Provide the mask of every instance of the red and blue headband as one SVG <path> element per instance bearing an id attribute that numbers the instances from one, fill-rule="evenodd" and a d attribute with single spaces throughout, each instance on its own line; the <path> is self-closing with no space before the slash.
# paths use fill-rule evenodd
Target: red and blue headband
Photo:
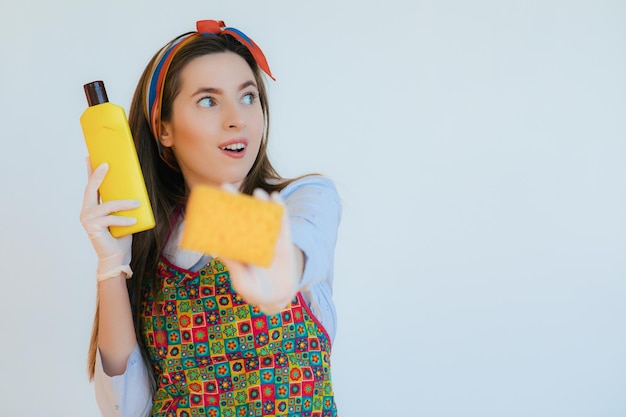
<path id="1" fill-rule="evenodd" d="M 240 31 L 234 28 L 226 27 L 223 21 L 209 20 L 201 20 L 196 23 L 197 32 L 188 33 L 175 39 L 161 49 L 156 58 L 150 76 L 146 78 L 147 84 L 143 87 L 146 99 L 145 106 L 145 112 L 150 124 L 151 130 L 157 142 L 159 153 L 166 163 L 171 166 L 171 161 L 165 160 L 160 141 L 160 116 L 164 82 L 171 62 L 177 51 L 183 46 L 196 37 L 209 35 L 218 36 L 229 35 L 235 38 L 249 50 L 261 70 L 274 80 L 265 57 L 262 51 L 253 40 Z"/>

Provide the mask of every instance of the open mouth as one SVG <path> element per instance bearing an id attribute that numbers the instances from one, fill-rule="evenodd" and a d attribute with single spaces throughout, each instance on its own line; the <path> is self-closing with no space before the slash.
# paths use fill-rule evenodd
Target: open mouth
<path id="1" fill-rule="evenodd" d="M 239 142 L 240 143 L 235 143 L 219 148 L 225 151 L 233 152 L 238 153 L 242 152 L 245 148 L 247 146 L 243 143 Z"/>

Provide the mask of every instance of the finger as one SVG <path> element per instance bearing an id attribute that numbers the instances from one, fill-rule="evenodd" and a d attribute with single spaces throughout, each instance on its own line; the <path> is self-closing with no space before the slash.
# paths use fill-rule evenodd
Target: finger
<path id="1" fill-rule="evenodd" d="M 93 212 L 101 211 L 102 215 L 107 215 L 121 211 L 137 209 L 140 205 L 140 202 L 136 200 L 113 200 L 111 201 L 105 202 L 99 205 L 97 209 Z"/>
<path id="2" fill-rule="evenodd" d="M 238 193 L 238 191 L 235 186 L 229 183 L 223 183 L 221 186 L 222 189 L 229 192 L 234 193 Z"/>
<path id="3" fill-rule="evenodd" d="M 89 156 L 88 155 L 85 159 L 87 170 L 88 177 L 92 175 L 93 171 L 93 166 L 92 168 L 91 160 Z"/>
<path id="4" fill-rule="evenodd" d="M 83 209 L 80 218 L 82 224 L 87 225 L 94 221 L 90 220 L 110 215 L 117 212 L 135 209 L 141 205 L 137 200 L 115 200 Z"/>
<path id="5" fill-rule="evenodd" d="M 89 219 L 83 223 L 84 228 L 88 235 L 91 239 L 98 238 L 104 234 L 108 235 L 110 234 L 109 227 L 114 226 L 121 226 L 121 227 L 134 225 L 137 221 L 134 217 L 111 215 L 110 216 L 98 217 Z"/>
<path id="6" fill-rule="evenodd" d="M 130 216 L 122 216 L 111 214 L 112 215 L 105 216 L 93 217 L 81 219 L 84 228 L 88 235 L 92 238 L 101 236 L 104 233 L 109 233 L 109 227 L 114 226 L 131 226 L 137 223 L 137 218 Z"/>
<path id="7" fill-rule="evenodd" d="M 229 258 L 221 257 L 220 258 L 226 265 L 228 269 L 231 282 L 235 291 L 240 292 L 243 290 L 245 293 L 245 288 L 242 288 L 245 278 L 248 267 L 247 265 Z"/>
<path id="8" fill-rule="evenodd" d="M 284 203 L 284 201 L 280 193 L 276 191 L 275 191 L 270 194 L 270 200 L 273 202 L 283 205 Z"/>
<path id="9" fill-rule="evenodd" d="M 86 208 L 98 205 L 99 201 L 98 194 L 98 190 L 102 183 L 105 177 L 108 170 L 108 163 L 103 163 L 96 168 L 89 177 L 85 190 L 83 203 L 83 207 Z"/>
<path id="10" fill-rule="evenodd" d="M 256 188 L 253 192 L 253 196 L 264 201 L 268 201 L 269 199 L 269 194 L 264 190 L 260 188 Z"/>
<path id="11" fill-rule="evenodd" d="M 93 171 L 91 165 L 90 158 L 88 157 L 86 157 L 85 160 L 87 172 L 87 177 L 91 176 L 91 175 Z"/>
<path id="12" fill-rule="evenodd" d="M 131 226 L 137 223 L 137 219 L 135 217 L 127 216 L 110 215 L 108 216 L 93 218 L 90 223 L 90 226 L 96 228 L 106 229 L 111 226 Z"/>

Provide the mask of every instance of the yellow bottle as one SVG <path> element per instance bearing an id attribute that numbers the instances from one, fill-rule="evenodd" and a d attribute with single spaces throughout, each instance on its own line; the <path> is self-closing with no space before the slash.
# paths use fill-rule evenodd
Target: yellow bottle
<path id="1" fill-rule="evenodd" d="M 133 217 L 137 218 L 137 223 L 131 226 L 110 226 L 110 232 L 115 238 L 153 228 L 155 224 L 152 210 L 138 158 L 124 109 L 119 106 L 109 102 L 103 81 L 95 81 L 84 86 L 85 92 L 89 106 L 80 117 L 80 121 L 91 162 L 93 170 L 106 161 L 110 167 L 99 190 L 103 202 L 115 200 L 136 200 L 140 202 L 139 208 L 113 213 L 117 215 Z"/>

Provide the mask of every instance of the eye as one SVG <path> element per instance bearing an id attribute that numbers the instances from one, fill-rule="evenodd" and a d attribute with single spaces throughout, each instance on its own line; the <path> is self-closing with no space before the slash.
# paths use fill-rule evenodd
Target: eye
<path id="1" fill-rule="evenodd" d="M 201 107 L 205 108 L 209 108 L 213 107 L 216 103 L 216 101 L 211 97 L 209 96 L 201 98 L 198 102 L 198 105 Z"/>
<path id="2" fill-rule="evenodd" d="M 258 95 L 258 94 L 253 92 L 249 92 L 244 95 L 242 99 L 242 102 L 249 105 L 253 104 L 257 101 Z"/>

